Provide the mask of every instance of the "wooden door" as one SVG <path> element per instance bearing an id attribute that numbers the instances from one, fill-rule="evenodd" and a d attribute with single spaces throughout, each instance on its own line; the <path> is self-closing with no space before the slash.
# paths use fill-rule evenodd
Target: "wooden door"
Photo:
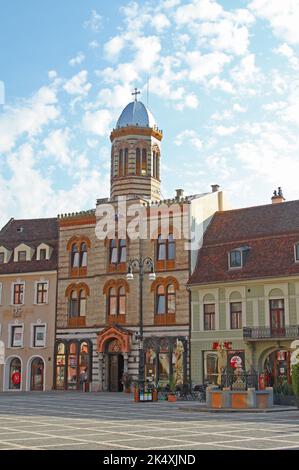
<path id="1" fill-rule="evenodd" d="M 114 392 L 118 392 L 118 355 L 116 354 L 110 354 L 109 357 L 109 391 Z"/>
<path id="2" fill-rule="evenodd" d="M 31 390 L 34 391 L 43 391 L 44 385 L 44 364 L 43 362 L 40 358 L 39 360 L 35 360 L 32 362 L 31 371 Z"/>

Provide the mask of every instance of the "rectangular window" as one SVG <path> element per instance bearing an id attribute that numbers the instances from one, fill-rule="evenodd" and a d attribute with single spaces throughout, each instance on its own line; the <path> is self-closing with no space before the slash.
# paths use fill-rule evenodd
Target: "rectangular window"
<path id="1" fill-rule="evenodd" d="M 205 304 L 204 307 L 204 330 L 215 330 L 215 304 Z"/>
<path id="2" fill-rule="evenodd" d="M 240 250 L 234 250 L 229 253 L 229 267 L 231 268 L 242 267 L 242 254 Z"/>
<path id="3" fill-rule="evenodd" d="M 44 347 L 45 345 L 45 334 L 46 328 L 45 330 L 45 325 L 34 325 L 33 334 L 33 346 L 36 347 Z"/>
<path id="4" fill-rule="evenodd" d="M 46 282 L 38 282 L 36 288 L 36 303 L 39 304 L 43 304 L 47 303 L 48 299 L 48 283 Z"/>
<path id="5" fill-rule="evenodd" d="M 275 299 L 271 300 L 270 301 L 270 316 L 271 334 L 274 336 L 284 336 L 285 332 L 285 314 L 284 299 Z"/>
<path id="6" fill-rule="evenodd" d="M 11 347 L 22 347 L 23 345 L 23 326 L 11 326 Z"/>
<path id="7" fill-rule="evenodd" d="M 0 306 L 2 303 L 2 283 L 0 283 Z M 1 326 L 0 328 L 0 336 L 1 334 Z"/>
<path id="8" fill-rule="evenodd" d="M 19 251 L 18 254 L 18 261 L 21 262 L 26 261 L 26 251 Z"/>
<path id="9" fill-rule="evenodd" d="M 45 249 L 40 249 L 40 254 L 39 259 L 42 260 L 46 260 L 47 254 L 47 250 Z"/>
<path id="10" fill-rule="evenodd" d="M 0 254 L 0 264 L 4 264 L 5 255 L 2 251 Z"/>
<path id="11" fill-rule="evenodd" d="M 299 261 L 299 244 L 298 242 L 295 246 L 295 261 Z M 1 253 L 0 255 L 1 257 Z"/>
<path id="12" fill-rule="evenodd" d="M 20 305 L 24 304 L 24 283 L 15 283 L 17 284 L 13 284 L 13 304 L 16 305 Z"/>
<path id="13" fill-rule="evenodd" d="M 230 302 L 230 307 L 231 325 L 231 329 L 241 329 L 242 327 L 242 303 L 240 302 L 232 302 L 231 304 Z"/>

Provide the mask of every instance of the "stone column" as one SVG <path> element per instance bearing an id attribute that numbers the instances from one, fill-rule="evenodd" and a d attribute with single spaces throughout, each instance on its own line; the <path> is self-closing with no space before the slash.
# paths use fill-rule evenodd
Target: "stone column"
<path id="1" fill-rule="evenodd" d="M 99 353 L 99 391 L 103 391 L 103 353 Z"/>
<path id="2" fill-rule="evenodd" d="M 123 353 L 124 361 L 124 373 L 128 373 L 128 353 Z"/>

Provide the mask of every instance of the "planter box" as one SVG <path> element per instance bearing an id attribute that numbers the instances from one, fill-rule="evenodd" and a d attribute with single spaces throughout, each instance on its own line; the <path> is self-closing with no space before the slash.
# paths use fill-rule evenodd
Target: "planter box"
<path id="1" fill-rule="evenodd" d="M 171 402 L 176 402 L 177 400 L 176 401 L 176 396 L 174 395 L 169 394 L 167 398 L 168 401 Z"/>

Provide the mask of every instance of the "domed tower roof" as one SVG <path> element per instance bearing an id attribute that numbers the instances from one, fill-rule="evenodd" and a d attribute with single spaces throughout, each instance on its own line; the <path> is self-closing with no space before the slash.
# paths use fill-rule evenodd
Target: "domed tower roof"
<path id="1" fill-rule="evenodd" d="M 125 107 L 120 116 L 117 122 L 116 127 L 117 129 L 126 127 L 130 126 L 156 128 L 157 126 L 156 122 L 152 114 L 142 102 L 134 100 L 136 101 L 131 102 Z"/>

